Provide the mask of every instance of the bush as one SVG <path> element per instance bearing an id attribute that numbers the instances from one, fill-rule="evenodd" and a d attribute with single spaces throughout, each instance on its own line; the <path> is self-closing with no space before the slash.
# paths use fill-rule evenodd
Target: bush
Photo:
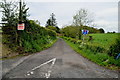
<path id="1" fill-rule="evenodd" d="M 117 39 L 115 44 L 111 45 L 108 52 L 109 55 L 112 56 L 116 57 L 120 52 L 120 39 Z"/>
<path id="2" fill-rule="evenodd" d="M 37 44 L 36 42 L 32 42 L 33 50 L 36 52 L 42 50 L 42 47 Z"/>
<path id="3" fill-rule="evenodd" d="M 25 50 L 25 52 L 29 52 L 32 51 L 32 44 L 28 41 L 25 40 L 23 46 Z"/>
<path id="4" fill-rule="evenodd" d="M 83 42 L 81 40 L 77 40 L 77 44 L 81 44 Z"/>
<path id="5" fill-rule="evenodd" d="M 106 51 L 105 49 L 98 44 L 93 43 L 95 44 L 91 43 L 93 44 L 89 43 L 87 43 L 85 46 L 86 49 L 89 49 L 95 53 L 99 53 L 98 52 L 102 53 Z"/>
<path id="6" fill-rule="evenodd" d="M 45 30 L 47 30 L 47 34 L 52 38 L 54 38 L 52 39 L 56 38 L 56 32 L 52 30 L 48 29 Z"/>
<path id="7" fill-rule="evenodd" d="M 72 38 L 69 40 L 75 44 L 77 41 L 78 40 Z"/>
<path id="8" fill-rule="evenodd" d="M 81 42 L 81 40 L 79 40 L 69 37 L 62 37 L 63 39 L 73 42 L 74 44 L 78 43 L 79 45 Z"/>
<path id="9" fill-rule="evenodd" d="M 119 66 L 120 68 L 120 59 L 116 60 L 112 57 L 109 57 L 108 62 L 107 63 L 114 66 L 115 64 L 115 66 Z"/>

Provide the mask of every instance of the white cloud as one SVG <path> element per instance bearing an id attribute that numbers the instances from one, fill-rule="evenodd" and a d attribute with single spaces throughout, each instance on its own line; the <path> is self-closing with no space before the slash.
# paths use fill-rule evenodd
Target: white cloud
<path id="1" fill-rule="evenodd" d="M 97 21 L 94 23 L 98 25 L 95 27 L 100 28 L 102 28 L 106 31 L 104 32 L 112 31 L 110 32 L 114 31 L 118 32 L 118 21 L 108 21 L 104 20 L 101 20 Z"/>
<path id="2" fill-rule="evenodd" d="M 96 19 L 95 24 L 99 25 L 96 27 L 101 28 L 103 28 L 106 32 L 110 31 L 114 31 L 118 32 L 118 7 L 109 7 L 111 8 L 106 8 L 97 12 L 96 13 Z"/>
<path id="3" fill-rule="evenodd" d="M 96 15 L 100 18 L 106 18 L 104 17 L 110 18 L 114 16 L 114 18 L 115 16 L 117 20 L 118 14 L 118 7 L 114 7 L 112 8 L 108 8 L 97 12 Z"/>

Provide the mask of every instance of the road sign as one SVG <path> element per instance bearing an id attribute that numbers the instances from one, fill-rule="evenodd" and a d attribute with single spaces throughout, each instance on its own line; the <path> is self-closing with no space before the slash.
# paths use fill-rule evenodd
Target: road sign
<path id="1" fill-rule="evenodd" d="M 87 33 L 88 35 L 89 30 L 82 30 L 82 34 L 86 35 Z"/>
<path id="2" fill-rule="evenodd" d="M 17 29 L 20 30 L 24 30 L 25 28 L 25 24 L 23 23 L 20 24 L 19 23 Z"/>

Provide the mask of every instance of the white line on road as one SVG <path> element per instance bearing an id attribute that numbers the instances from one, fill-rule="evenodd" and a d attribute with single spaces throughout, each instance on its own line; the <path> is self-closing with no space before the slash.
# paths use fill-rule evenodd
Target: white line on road
<path id="1" fill-rule="evenodd" d="M 51 70 L 54 64 L 55 64 L 56 58 L 54 58 L 50 60 L 36 67 L 31 70 L 33 71 L 28 71 L 27 74 L 27 76 L 32 75 L 34 70 L 38 69 L 39 68 L 44 65 L 49 63 L 52 62 L 51 67 L 50 65 L 49 69 L 47 73 L 45 73 L 45 77 L 48 78 L 50 77 Z"/>
<path id="2" fill-rule="evenodd" d="M 50 60 L 34 68 L 31 70 L 34 70 L 41 67 L 42 66 L 49 63 L 50 63 L 51 61 L 53 66 L 56 60 L 56 58 L 54 58 Z M 52 61 L 53 61 L 54 62 L 52 62 Z"/>
<path id="3" fill-rule="evenodd" d="M 54 58 L 52 64 L 49 69 L 48 72 L 48 74 L 47 72 L 45 76 L 47 77 L 45 78 L 48 78 L 50 77 L 51 70 L 54 64 L 55 64 L 56 58 Z"/>

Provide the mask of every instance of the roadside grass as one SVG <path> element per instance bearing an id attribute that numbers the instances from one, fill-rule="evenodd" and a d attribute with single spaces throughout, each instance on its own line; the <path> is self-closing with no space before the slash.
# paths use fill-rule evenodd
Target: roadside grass
<path id="1" fill-rule="evenodd" d="M 79 48 L 80 44 L 75 44 L 75 43 L 68 40 L 64 39 L 68 45 L 70 45 L 76 52 L 80 54 L 84 57 L 90 60 L 91 61 L 92 61 L 101 66 L 103 66 L 109 69 L 116 70 L 118 70 L 120 67 L 120 59 L 116 60 L 117 59 L 113 59 L 115 58 L 110 56 L 106 53 L 104 53 L 96 52 L 96 53 L 90 50 L 91 49 L 82 48 L 81 50 L 80 46 Z"/>
<path id="2" fill-rule="evenodd" d="M 58 39 L 58 38 L 54 40 L 50 43 L 45 45 L 44 48 L 45 49 L 50 48 Z"/>

